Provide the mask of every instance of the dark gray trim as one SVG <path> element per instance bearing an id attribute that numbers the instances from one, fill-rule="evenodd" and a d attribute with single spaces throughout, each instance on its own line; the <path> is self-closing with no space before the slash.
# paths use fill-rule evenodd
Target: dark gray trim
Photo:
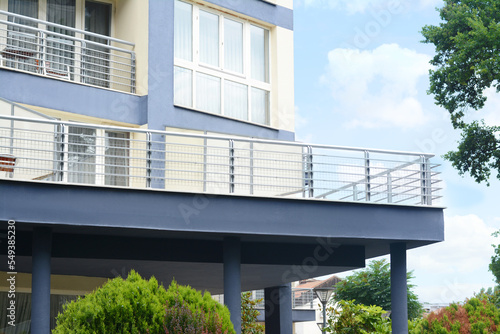
<path id="1" fill-rule="evenodd" d="M 50 300 L 51 278 L 51 259 L 52 233 L 50 228 L 46 227 L 35 227 L 33 235 L 33 246 L 32 269 L 32 293 L 31 316 L 31 333 L 36 334 L 45 334 L 50 332 Z"/>
<path id="2" fill-rule="evenodd" d="M 266 2 L 259 0 L 207 0 L 207 1 L 217 5 L 254 18 L 261 20 L 265 22 L 291 30 L 293 30 L 293 10 Z"/>
<path id="3" fill-rule="evenodd" d="M 265 317 L 265 334 L 288 334 L 293 332 L 292 313 L 292 301 L 291 297 L 292 293 L 290 283 L 273 287 L 265 288 L 264 293 L 265 311 L 264 309 Z"/>
<path id="4" fill-rule="evenodd" d="M 68 82 L 15 71 L 0 69 L 0 97 L 15 102 L 88 116 L 139 125 L 145 124 L 147 120 L 147 98 L 125 93 Z"/>
<path id="5" fill-rule="evenodd" d="M 390 245 L 391 282 L 391 307 L 392 329 L 392 333 L 408 333 L 408 315 L 407 292 L 407 264 L 406 243 L 395 243 Z"/>

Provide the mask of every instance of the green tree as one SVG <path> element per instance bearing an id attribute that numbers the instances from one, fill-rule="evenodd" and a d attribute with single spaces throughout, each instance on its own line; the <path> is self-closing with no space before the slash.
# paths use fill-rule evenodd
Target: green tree
<path id="1" fill-rule="evenodd" d="M 500 127 L 488 126 L 479 121 L 467 122 L 465 117 L 469 109 L 479 110 L 483 108 L 487 99 L 484 93 L 486 89 L 491 87 L 500 93 L 500 0 L 445 0 L 443 7 L 438 10 L 443 21 L 438 27 L 430 25 L 423 27 L 422 33 L 425 38 L 422 42 L 436 45 L 436 53 L 430 63 L 436 67 L 430 71 L 430 86 L 428 93 L 434 95 L 436 104 L 444 108 L 449 112 L 454 128 L 462 130 L 462 137 L 457 151 L 450 152 L 444 156 L 458 170 L 461 175 L 468 173 L 479 183 L 485 181 L 489 186 L 489 180 L 492 170 L 497 171 L 497 178 L 500 178 L 500 138 L 496 136 L 500 133 Z"/>
<path id="2" fill-rule="evenodd" d="M 385 310 L 391 310 L 391 292 L 390 269 L 390 265 L 385 259 L 370 262 L 365 269 L 358 271 L 336 284 L 336 292 L 333 298 L 337 301 L 346 300 L 354 300 L 356 304 L 373 305 L 378 306 Z M 408 286 L 408 318 L 413 319 L 421 316 L 423 310 L 417 296 L 412 290 L 414 286 L 408 282 L 414 278 L 411 272 L 407 274 Z"/>
<path id="3" fill-rule="evenodd" d="M 241 307 L 241 334 L 264 334 L 264 325 L 258 323 L 257 319 L 259 312 L 256 307 L 263 299 L 253 300 L 251 298 L 251 292 L 242 292 Z"/>
<path id="4" fill-rule="evenodd" d="M 498 245 L 492 245 L 494 248 L 494 255 L 491 257 L 491 261 L 489 265 L 489 269 L 495 277 L 495 282 L 496 280 L 497 285 L 500 285 L 500 244 Z M 500 236 L 500 231 L 495 231 L 492 235 L 496 237 Z"/>

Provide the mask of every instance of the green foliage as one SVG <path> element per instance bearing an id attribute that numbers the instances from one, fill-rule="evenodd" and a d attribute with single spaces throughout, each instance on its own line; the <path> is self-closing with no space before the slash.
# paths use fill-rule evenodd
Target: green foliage
<path id="1" fill-rule="evenodd" d="M 484 94 L 485 89 L 493 87 L 500 91 L 500 24 L 500 0 L 444 0 L 445 4 L 439 11 L 443 23 L 438 26 L 425 26 L 421 32 L 425 38 L 423 42 L 434 44 L 436 48 L 436 54 L 430 63 L 436 67 L 430 71 L 430 87 L 428 93 L 433 94 L 437 105 L 441 106 L 449 111 L 454 128 L 462 130 L 462 139 L 457 152 L 450 152 L 445 156 L 461 174 L 468 173 L 479 183 L 488 180 L 492 169 L 500 172 L 500 140 L 495 135 L 500 134 L 500 127 L 490 127 L 478 122 L 467 123 L 464 118 L 468 109 L 478 110 L 483 108 L 487 98 Z M 500 173 L 496 175 L 500 180 Z"/>
<path id="2" fill-rule="evenodd" d="M 453 304 L 436 312 L 432 313 L 425 318 L 417 321 L 408 333 L 415 334 L 422 334 L 426 333 L 433 334 L 451 333 L 458 334 L 473 334 L 496 333 L 500 333 L 500 310 L 490 301 L 490 297 L 486 294 L 482 293 L 470 299 L 463 304 Z"/>
<path id="3" fill-rule="evenodd" d="M 390 320 L 384 317 L 385 312 L 380 306 L 368 306 L 356 303 L 354 300 L 348 301 L 343 300 L 338 303 L 337 307 L 331 307 L 327 308 L 328 325 L 325 329 L 326 333 L 343 334 L 357 334 L 378 333 L 387 334 L 391 333 L 391 324 Z"/>
<path id="4" fill-rule="evenodd" d="M 444 158 L 450 161 L 455 169 L 457 169 L 460 175 L 468 173 L 474 178 L 477 183 L 485 181 L 489 185 L 489 180 L 492 169 L 500 172 L 500 139 L 497 139 L 495 133 L 500 133 L 500 127 L 496 126 L 488 126 L 481 122 L 474 121 L 470 124 L 463 124 L 461 138 L 457 151 L 451 151 L 444 155 Z M 497 178 L 500 178 L 500 173 L 497 174 Z"/>
<path id="5" fill-rule="evenodd" d="M 259 310 L 256 310 L 256 305 L 262 301 L 262 299 L 254 300 L 251 299 L 251 292 L 242 293 L 241 304 L 241 334 L 264 334 L 264 325 L 258 323 L 257 318 L 259 314 Z"/>
<path id="6" fill-rule="evenodd" d="M 149 329 L 151 333 L 159 333 L 163 327 L 163 320 L 165 312 L 164 304 L 167 297 L 165 289 L 153 278 L 148 281 L 142 279 L 138 273 L 131 271 L 125 281 L 120 277 L 109 281 L 102 287 L 89 294 L 66 305 L 63 312 L 57 316 L 57 324 L 53 334 L 73 334 L 115 333 L 132 334 L 145 333 Z"/>
<path id="7" fill-rule="evenodd" d="M 337 301 L 346 300 L 353 300 L 359 304 L 380 306 L 382 309 L 391 310 L 391 294 L 390 271 L 390 264 L 385 260 L 379 260 L 370 262 L 366 269 L 358 271 L 336 284 L 336 293 L 333 298 Z M 421 316 L 422 312 L 422 305 L 418 302 L 418 298 L 412 290 L 414 286 L 408 283 L 408 317 L 411 319 Z M 413 278 L 411 271 L 407 276 L 408 282 Z"/>
<path id="8" fill-rule="evenodd" d="M 167 290 L 166 298 L 165 333 L 172 334 L 217 334 L 221 333 L 234 334 L 235 332 L 232 324 L 230 320 L 230 312 L 226 307 L 217 302 L 211 297 L 210 293 L 206 292 L 203 295 L 198 291 L 187 286 L 178 285 L 174 280 Z"/>
<path id="9" fill-rule="evenodd" d="M 491 258 L 491 262 L 489 265 L 489 269 L 495 277 L 495 279 L 496 283 L 500 285 L 500 244 L 498 245 L 492 245 L 494 248 L 494 254 Z M 493 236 L 498 237 L 500 233 L 500 231 L 496 231 L 498 232 L 493 233 Z"/>
<path id="10" fill-rule="evenodd" d="M 200 316 L 207 331 L 194 333 L 220 333 L 235 334 L 227 308 L 214 301 L 207 292 L 202 297 L 201 293 L 189 287 L 179 286 L 174 280 L 167 291 L 152 277 L 149 281 L 142 279 L 140 275 L 132 270 L 125 281 L 119 277 L 108 281 L 105 285 L 84 297 L 65 305 L 63 312 L 58 315 L 56 328 L 51 333 L 58 334 L 84 334 L 111 333 L 132 334 L 147 333 L 154 334 L 165 333 L 165 324 L 169 328 L 169 315 L 176 306 L 181 306 L 184 313 L 179 313 L 181 317 L 194 316 Z M 199 320 L 189 320 L 194 323 Z M 220 332 L 216 331 L 220 328 Z"/>

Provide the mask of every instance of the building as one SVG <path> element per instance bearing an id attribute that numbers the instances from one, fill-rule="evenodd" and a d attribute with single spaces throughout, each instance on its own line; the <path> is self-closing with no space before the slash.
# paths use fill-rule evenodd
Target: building
<path id="1" fill-rule="evenodd" d="M 2 303 L 9 303 L 7 277 L 15 276 L 17 292 L 31 298 L 31 334 L 49 333 L 52 305 L 95 288 L 110 278 L 134 268 L 144 276 L 154 275 L 167 284 L 174 276 L 179 283 L 223 294 L 236 328 L 239 324 L 240 291 L 265 289 L 266 327 L 269 333 L 291 333 L 292 323 L 290 282 L 363 267 L 367 258 L 391 253 L 395 333 L 405 329 L 406 318 L 406 250 L 444 240 L 443 209 L 436 204 L 439 179 L 429 154 L 338 147 L 294 142 L 293 61 L 293 8 L 291 0 L 0 0 L 0 213 L 2 244 L 8 244 L 8 231 L 15 228 L 15 254 L 1 247 Z M 15 267 L 7 268 L 9 256 L 15 256 Z M 18 304 L 18 318 L 25 308 Z"/>

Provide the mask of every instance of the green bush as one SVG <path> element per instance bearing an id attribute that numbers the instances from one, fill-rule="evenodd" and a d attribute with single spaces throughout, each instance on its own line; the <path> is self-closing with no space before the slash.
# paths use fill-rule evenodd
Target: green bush
<path id="1" fill-rule="evenodd" d="M 162 333 L 175 334 L 182 334 L 186 333 L 201 334 L 217 334 L 221 333 L 234 334 L 236 333 L 230 320 L 230 313 L 227 308 L 216 301 L 211 297 L 210 293 L 206 292 L 204 294 L 187 286 L 179 285 L 173 280 L 167 291 L 165 322 L 165 329 Z"/>
<path id="2" fill-rule="evenodd" d="M 131 271 L 125 281 L 119 277 L 108 281 L 105 285 L 84 297 L 65 305 L 63 312 L 58 315 L 56 327 L 52 334 L 88 334 L 107 333 L 134 334 L 145 333 L 156 334 L 165 333 L 169 320 L 168 315 L 172 308 L 180 304 L 189 309 L 193 317 L 202 314 L 206 329 L 215 331 L 198 332 L 194 333 L 224 333 L 231 334 L 235 333 L 231 323 L 227 308 L 214 301 L 208 292 L 203 295 L 190 287 L 180 286 L 174 281 L 166 292 L 153 276 L 149 281 L 142 279 L 138 273 Z M 217 326 L 222 328 L 221 332 L 216 332 Z M 173 331 L 169 333 L 185 333 Z"/>
<path id="3" fill-rule="evenodd" d="M 434 333 L 439 334 L 451 333 L 456 334 L 470 334 L 500 333 L 500 311 L 490 299 L 487 294 L 482 293 L 472 298 L 468 299 L 465 303 L 461 304 L 454 303 L 449 306 L 438 311 L 430 314 L 425 318 L 419 321 L 415 324 L 410 332 L 412 334 Z"/>
<path id="4" fill-rule="evenodd" d="M 387 312 L 378 306 L 367 306 L 362 304 L 358 304 L 353 300 L 349 301 L 342 301 L 338 302 L 336 307 L 331 306 L 327 310 L 327 317 L 328 321 L 326 329 L 326 333 L 343 334 L 357 334 L 380 333 L 387 334 L 391 333 L 391 321 L 384 316 Z"/>

